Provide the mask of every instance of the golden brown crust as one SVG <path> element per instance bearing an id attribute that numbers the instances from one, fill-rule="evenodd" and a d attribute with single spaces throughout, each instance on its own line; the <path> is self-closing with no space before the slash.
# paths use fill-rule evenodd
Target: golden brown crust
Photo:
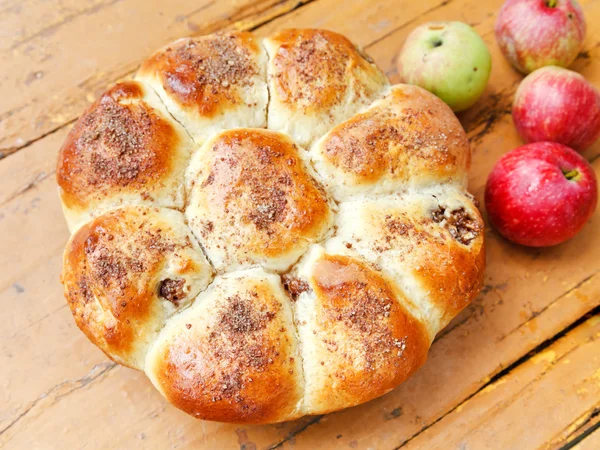
<path id="1" fill-rule="evenodd" d="M 285 136 L 271 131 L 256 129 L 237 129 L 221 133 L 202 148 L 195 157 L 187 181 L 190 186 L 189 203 L 186 211 L 191 227 L 203 244 L 216 267 L 223 267 L 226 262 L 240 265 L 265 261 L 268 267 L 278 269 L 278 258 L 284 258 L 282 269 L 287 268 L 307 248 L 311 241 L 318 239 L 326 229 L 331 215 L 326 196 L 309 174 L 300 158 L 300 149 Z M 223 258 L 219 257 L 224 251 L 228 253 Z"/>
<path id="2" fill-rule="evenodd" d="M 183 313 L 176 323 L 165 330 L 165 337 L 151 355 L 148 367 L 154 381 L 173 404 L 188 413 L 202 419 L 241 423 L 261 423 L 285 420 L 291 418 L 302 397 L 300 368 L 288 304 L 283 303 L 286 299 L 280 286 L 275 287 L 266 277 L 274 277 L 259 270 L 253 270 L 230 278 L 218 279 L 213 291 L 201 297 L 193 308 Z M 229 285 L 222 290 L 223 283 Z"/>
<path id="3" fill-rule="evenodd" d="M 312 274 L 308 281 L 315 295 L 313 332 L 304 334 L 314 340 L 304 358 L 313 358 L 312 369 L 306 369 L 307 385 L 312 386 L 307 395 L 307 405 L 318 413 L 322 413 L 364 402 L 382 395 L 397 386 L 424 363 L 429 346 L 429 339 L 424 326 L 402 306 L 399 293 L 379 274 L 364 263 L 352 257 L 325 254 L 315 261 L 311 270 Z"/>
<path id="4" fill-rule="evenodd" d="M 62 198 L 66 205 L 86 206 L 90 197 L 107 196 L 124 188 L 133 189 L 143 189 L 146 185 L 154 183 L 170 170 L 170 149 L 177 144 L 177 136 L 170 124 L 162 119 L 145 103 L 125 103 L 124 100 L 138 99 L 143 95 L 139 86 L 134 82 L 125 82 L 116 86 L 104 94 L 82 117 L 69 134 L 60 152 L 57 173 L 58 183 L 62 190 Z"/>
<path id="5" fill-rule="evenodd" d="M 285 29 L 269 38 L 278 49 L 272 57 L 273 71 L 270 75 L 271 87 L 276 93 L 281 102 L 293 108 L 301 108 L 314 111 L 326 111 L 338 104 L 346 97 L 348 89 L 354 89 L 358 97 L 370 95 L 365 90 L 369 88 L 357 78 L 355 83 L 349 84 L 348 79 L 354 71 L 361 70 L 379 77 L 379 70 L 345 37 L 332 31 L 313 29 Z"/>
<path id="6" fill-rule="evenodd" d="M 285 133 L 293 138 L 295 142 L 309 149 L 315 140 L 321 137 L 337 124 L 347 119 L 379 97 L 388 85 L 388 81 L 378 67 L 347 39 L 339 34 L 324 30 L 304 29 L 293 29 L 282 31 L 264 40 L 264 44 L 269 57 L 267 75 L 270 97 L 268 112 L 268 128 Z"/>
<path id="7" fill-rule="evenodd" d="M 419 264 L 414 267 L 415 276 L 429 293 L 432 300 L 444 311 L 443 322 L 448 322 L 472 301 L 479 292 L 483 284 L 485 261 L 485 251 L 483 239 L 483 220 L 477 210 L 466 211 L 464 207 L 447 208 L 439 207 L 431 211 L 432 220 L 445 229 L 445 233 L 437 233 L 433 231 L 427 238 L 431 245 L 419 240 L 420 248 L 409 249 L 406 239 L 400 250 L 415 253 L 406 256 Z"/>
<path id="8" fill-rule="evenodd" d="M 139 71 L 140 74 L 151 74 L 158 77 L 165 92 L 177 102 L 196 111 L 200 116 L 211 117 L 233 105 L 244 103 L 237 88 L 251 85 L 251 78 L 260 72 L 253 57 L 260 49 L 251 32 L 224 32 L 202 37 L 181 39 L 155 54 L 143 63 Z"/>
<path id="9" fill-rule="evenodd" d="M 410 293 L 413 299 L 424 297 L 438 308 L 442 326 L 472 301 L 481 288 L 485 263 L 485 255 L 483 241 L 483 221 L 478 210 L 467 197 L 451 191 L 447 193 L 442 191 L 429 194 L 408 194 L 403 197 L 369 201 L 365 200 L 344 204 L 341 209 L 338 239 L 351 244 L 351 249 L 391 273 L 407 286 L 412 286 L 415 280 L 419 290 Z"/>
<path id="10" fill-rule="evenodd" d="M 480 216 L 465 211 L 464 207 L 446 209 L 442 207 L 430 211 L 430 215 L 416 220 L 414 216 L 404 213 L 390 212 L 383 217 L 380 238 L 374 244 L 376 252 L 393 251 L 397 258 L 406 262 L 429 295 L 432 301 L 440 307 L 447 318 L 453 317 L 469 303 L 479 291 L 483 280 L 483 270 L 485 259 L 484 248 L 482 244 L 483 222 Z M 439 214 L 445 211 L 446 217 L 440 221 Z"/>
<path id="11" fill-rule="evenodd" d="M 155 94 L 137 82 L 128 81 L 116 85 L 101 96 L 78 121 L 69 134 L 59 153 L 57 169 L 57 181 L 60 188 L 61 199 L 66 211 L 82 214 L 93 209 L 100 204 L 117 200 L 122 196 L 139 198 L 141 202 L 156 203 L 162 206 L 182 206 L 177 204 L 176 185 L 181 183 L 183 176 L 183 168 L 189 157 L 189 143 L 171 120 L 146 102 L 149 97 L 159 102 Z M 173 182 L 172 177 L 179 178 Z"/>
<path id="12" fill-rule="evenodd" d="M 174 311 L 190 302 L 200 288 L 206 287 L 210 277 L 210 268 L 186 232 L 182 215 L 173 211 L 163 211 L 155 208 L 129 207 L 111 211 L 82 226 L 72 237 L 65 250 L 62 277 L 66 297 L 77 324 L 89 339 L 109 355 L 122 363 L 140 369 L 139 346 L 146 347 L 145 337 L 151 332 L 156 323 L 162 324 L 168 311 Z M 173 266 L 165 272 L 165 266 L 170 259 Z"/>
<path id="13" fill-rule="evenodd" d="M 396 85 L 386 97 L 376 103 L 366 112 L 355 116 L 331 130 L 316 147 L 323 161 L 318 170 L 326 177 L 331 174 L 330 183 L 343 186 L 356 187 L 368 188 L 379 183 L 390 183 L 387 188 L 391 193 L 406 183 L 418 183 L 422 177 L 429 183 L 458 181 L 463 182 L 470 159 L 469 141 L 458 120 L 447 105 L 432 94 L 416 86 Z"/>

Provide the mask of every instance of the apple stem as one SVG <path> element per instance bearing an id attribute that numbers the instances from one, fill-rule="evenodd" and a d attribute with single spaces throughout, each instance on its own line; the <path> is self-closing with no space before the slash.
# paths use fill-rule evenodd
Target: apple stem
<path id="1" fill-rule="evenodd" d="M 579 174 L 579 172 L 575 169 L 569 171 L 563 170 L 562 171 L 564 175 L 567 180 L 574 180 Z"/>
<path id="2" fill-rule="evenodd" d="M 557 0 L 547 0 L 546 2 L 546 6 L 550 8 L 555 8 L 557 3 Z"/>

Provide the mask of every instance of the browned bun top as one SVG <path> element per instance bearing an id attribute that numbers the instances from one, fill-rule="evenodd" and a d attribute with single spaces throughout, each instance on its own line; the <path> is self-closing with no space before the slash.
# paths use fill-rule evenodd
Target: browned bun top
<path id="1" fill-rule="evenodd" d="M 175 186 L 182 182 L 184 168 L 187 163 L 191 142 L 185 133 L 164 110 L 156 94 L 138 82 L 128 81 L 116 85 L 101 96 L 78 121 L 69 134 L 60 151 L 57 170 L 57 179 L 64 207 L 76 217 L 70 222 L 71 226 L 81 216 L 103 203 L 122 202 L 124 198 L 137 199 L 142 202 L 181 207 L 182 202 Z"/>
<path id="2" fill-rule="evenodd" d="M 300 145 L 309 146 L 314 139 L 321 136 L 337 123 L 350 117 L 377 97 L 387 85 L 387 80 L 378 67 L 347 38 L 331 31 L 314 29 L 286 29 L 265 39 L 265 46 L 269 55 L 268 79 L 270 91 L 269 128 L 287 133 Z"/>
<path id="3" fill-rule="evenodd" d="M 429 235 L 419 247 L 398 244 L 397 248 L 405 253 L 408 264 L 413 264 L 414 275 L 424 289 L 429 293 L 432 300 L 443 312 L 442 325 L 446 324 L 473 300 L 479 292 L 483 284 L 485 261 L 485 252 L 483 236 L 484 223 L 478 210 L 467 199 L 464 205 L 440 205 L 431 211 L 431 223 L 422 230 Z M 434 222 L 442 231 L 435 230 Z M 423 245 L 427 241 L 427 246 Z"/>
<path id="4" fill-rule="evenodd" d="M 265 272 L 261 269 L 251 269 L 217 278 L 211 287 L 199 297 L 194 306 L 173 319 L 161 334 L 156 345 L 148 356 L 147 371 L 153 382 L 174 405 L 188 413 L 200 418 L 225 422 L 261 423 L 288 420 L 298 415 L 302 397 L 303 381 L 289 302 L 277 276 Z"/>
<path id="5" fill-rule="evenodd" d="M 300 336 L 303 346 L 307 386 L 306 407 L 314 413 L 323 413 L 364 402 L 384 394 L 399 384 L 424 363 L 429 345 L 429 338 L 424 325 L 407 311 L 403 295 L 379 273 L 358 259 L 341 255 L 322 254 L 311 261 L 309 267 L 301 270 L 306 277 L 311 291 L 308 295 L 300 296 L 295 305 Z"/>
<path id="6" fill-rule="evenodd" d="M 445 324 L 473 300 L 482 285 L 485 260 L 483 232 L 483 221 L 479 212 L 469 197 L 450 189 L 445 188 L 421 193 L 410 193 L 400 197 L 391 197 L 376 199 L 363 199 L 342 204 L 339 215 L 340 228 L 335 239 L 328 243 L 329 248 L 345 248 L 345 243 L 351 243 L 350 253 L 356 252 L 372 263 L 381 267 L 390 274 L 426 315 L 432 334 L 437 333 Z"/>
<path id="7" fill-rule="evenodd" d="M 185 225 L 182 213 L 170 210 L 137 206 L 114 210 L 85 224 L 72 237 L 65 250 L 62 277 L 66 296 L 78 326 L 99 347 L 118 362 L 139 369 L 143 369 L 143 360 L 149 341 L 170 315 L 190 303 L 200 290 L 206 288 L 211 278 L 211 270 L 198 245 Z"/>
<path id="8" fill-rule="evenodd" d="M 181 39 L 160 50 L 143 63 L 135 78 L 151 85 L 164 102 L 168 110 L 187 130 L 197 143 L 202 144 L 213 135 L 220 130 L 241 127 L 266 127 L 268 95 L 266 80 L 266 52 L 259 42 L 250 32 L 235 32 L 218 33 L 197 38 L 187 38 Z"/>
<path id="9" fill-rule="evenodd" d="M 321 237 L 327 229 L 331 218 L 331 212 L 325 194 L 310 175 L 301 158 L 300 149 L 283 134 L 261 129 L 236 129 L 221 133 L 202 147 L 193 159 L 187 177 L 189 203 L 186 212 L 191 228 L 203 243 L 209 257 L 217 269 L 247 265 L 259 262 L 274 270 L 286 270 L 306 249 L 313 242 Z"/>
<path id="10" fill-rule="evenodd" d="M 434 95 L 416 86 L 404 85 L 395 85 L 383 99 L 374 103 L 366 112 L 355 116 L 331 130 L 316 146 L 318 169 L 338 196 L 343 197 L 359 192 L 393 193 L 403 187 L 452 182 L 464 184 L 470 159 L 469 143 L 463 128 L 449 107 Z"/>
<path id="11" fill-rule="evenodd" d="M 191 38 L 180 39 L 145 61 L 140 68 L 139 73 L 157 74 L 166 93 L 180 104 L 194 109 L 202 116 L 211 117 L 224 108 L 243 101 L 235 87 L 251 85 L 250 79 L 260 72 L 254 60 L 254 54 L 259 52 L 259 44 L 250 32 L 230 32 L 228 33 L 218 33 L 197 39 Z"/>
<path id="12" fill-rule="evenodd" d="M 271 60 L 275 70 L 272 76 L 272 84 L 282 102 L 294 107 L 301 107 L 307 109 L 326 110 L 340 102 L 346 96 L 346 90 L 352 88 L 358 90 L 365 89 L 364 85 L 349 86 L 345 77 L 357 68 L 369 71 L 376 71 L 371 65 L 372 61 L 359 52 L 352 42 L 342 35 L 327 30 L 305 29 L 286 29 L 268 38 L 278 46 L 278 51 Z"/>

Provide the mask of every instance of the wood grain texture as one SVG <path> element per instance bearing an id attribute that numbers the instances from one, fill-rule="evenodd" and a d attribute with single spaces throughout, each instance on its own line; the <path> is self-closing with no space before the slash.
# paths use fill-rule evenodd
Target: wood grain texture
<path id="1" fill-rule="evenodd" d="M 575 445 L 570 448 L 573 450 L 597 450 L 600 446 L 600 431 L 596 431 L 591 434 L 575 444 Z"/>
<path id="2" fill-rule="evenodd" d="M 72 121 L 111 84 L 132 74 L 143 59 L 161 46 L 179 37 L 206 34 L 224 28 L 251 29 L 312 0 L 246 0 L 226 1 L 204 0 L 174 0 L 167 2 L 139 0 L 43 1 L 30 0 L 22 3 L 16 2 L 7 8 L 6 14 L 0 14 L 0 29 L 9 36 L 0 47 L 0 67 L 6 68 L 0 76 L 0 97 L 4 99 L 0 105 L 0 159 L 16 151 Z"/>
<path id="3" fill-rule="evenodd" d="M 58 279 L 62 250 L 68 237 L 57 196 L 54 175 L 56 154 L 70 124 L 90 101 L 111 82 L 132 72 L 144 56 L 170 39 L 228 26 L 266 34 L 284 26 L 323 27 L 342 32 L 365 47 L 393 81 L 398 81 L 394 58 L 413 26 L 431 20 L 462 20 L 474 25 L 492 51 L 493 67 L 489 88 L 479 103 L 459 117 L 469 134 L 474 153 L 469 186 L 481 202 L 487 173 L 501 154 L 520 144 L 510 116 L 512 96 L 521 77 L 510 68 L 499 53 L 491 31 L 501 0 L 345 1 L 341 0 L 226 2 L 175 2 L 109 1 L 28 0 L 0 2 L 0 57 L 0 145 L 9 156 L 0 161 L 0 301 L 4 319 L 0 334 L 0 448 L 185 448 L 393 448 L 433 442 L 446 432 L 452 449 L 465 439 L 473 449 L 486 442 L 482 433 L 467 434 L 466 430 L 499 429 L 510 422 L 510 408 L 529 402 L 546 412 L 565 402 L 569 405 L 566 415 L 538 422 L 534 443 L 555 449 L 582 436 L 578 446 L 597 449 L 598 431 L 584 434 L 597 423 L 592 399 L 598 400 L 595 380 L 581 381 L 592 372 L 584 360 L 598 354 L 597 339 L 588 342 L 590 330 L 598 324 L 582 323 L 548 346 L 557 335 L 600 305 L 600 213 L 596 213 L 580 235 L 570 242 L 551 249 L 532 250 L 512 245 L 487 228 L 488 258 L 485 288 L 477 300 L 454 320 L 434 343 L 427 364 L 404 385 L 376 401 L 338 413 L 272 426 L 236 426 L 194 420 L 167 404 L 141 374 L 112 364 L 77 330 L 64 301 Z M 591 26 L 584 51 L 573 67 L 600 87 L 600 31 Z M 571 345 L 579 363 L 553 365 L 527 356 L 539 349 L 567 352 Z M 560 380 L 579 380 L 592 398 L 580 401 L 576 390 L 551 392 Z M 600 0 L 581 1 L 589 24 L 600 19 Z M 600 177 L 599 142 L 585 153 Z M 510 397 L 526 379 L 534 380 L 527 393 Z M 508 444 L 528 430 L 520 429 L 505 438 Z M 34 75 L 28 88 L 24 81 L 39 66 L 43 76 Z M 507 400 L 505 409 L 494 409 L 500 397 Z M 487 411 L 495 412 L 486 423 Z"/>
<path id="4" fill-rule="evenodd" d="M 457 448 L 473 449 L 494 448 L 560 448 L 580 433 L 597 422 L 597 410 L 600 406 L 600 315 L 597 314 L 493 383 L 489 384 L 434 425 L 428 428 L 399 448 L 410 450 L 422 448 L 436 449 Z M 555 403 L 549 407 L 547 398 L 552 398 Z M 549 435 L 555 436 L 548 440 Z"/>

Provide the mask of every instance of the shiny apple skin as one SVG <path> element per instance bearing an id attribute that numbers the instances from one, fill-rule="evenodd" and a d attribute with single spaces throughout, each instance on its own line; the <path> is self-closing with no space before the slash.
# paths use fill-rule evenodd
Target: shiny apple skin
<path id="1" fill-rule="evenodd" d="M 544 247 L 556 245 L 571 239 L 583 228 L 596 209 L 598 193 L 596 176 L 590 164 L 583 157 L 573 150 L 561 144 L 549 142 L 538 142 L 519 147 L 506 154 L 497 162 L 488 178 L 485 193 L 485 203 L 488 217 L 493 227 L 508 240 L 525 246 L 536 247 Z M 576 174 L 572 180 L 567 178 L 574 170 Z"/>
<path id="2" fill-rule="evenodd" d="M 523 80 L 516 93 L 513 105 L 512 115 L 516 128 L 525 142 L 551 141 L 561 143 L 581 152 L 593 144 L 600 136 L 600 93 L 581 75 L 575 72 L 554 66 L 550 66 L 534 71 Z"/>

